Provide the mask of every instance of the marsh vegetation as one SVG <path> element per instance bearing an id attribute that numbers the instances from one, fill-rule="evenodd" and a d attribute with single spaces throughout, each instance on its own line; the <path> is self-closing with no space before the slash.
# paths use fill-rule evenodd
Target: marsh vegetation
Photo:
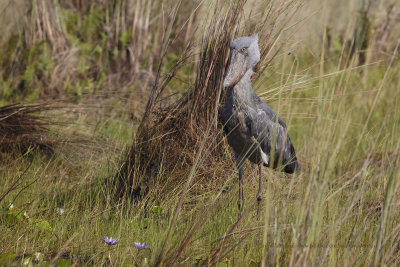
<path id="1" fill-rule="evenodd" d="M 0 266 L 38 265 L 189 266 L 332 265 L 399 265 L 400 206 L 399 189 L 400 167 L 400 6 L 394 1 L 345 0 L 275 1 L 240 0 L 236 1 L 181 1 L 133 0 L 106 1 L 54 0 L 14 1 L 2 0 L 0 8 Z M 252 79 L 255 92 L 285 120 L 302 169 L 291 175 L 264 168 L 264 189 L 261 218 L 256 218 L 257 167 L 245 163 L 244 212 L 237 210 L 237 173 L 231 150 L 224 137 L 217 114 L 226 99 L 221 86 L 230 41 L 236 37 L 258 33 L 260 38 L 261 60 Z"/>

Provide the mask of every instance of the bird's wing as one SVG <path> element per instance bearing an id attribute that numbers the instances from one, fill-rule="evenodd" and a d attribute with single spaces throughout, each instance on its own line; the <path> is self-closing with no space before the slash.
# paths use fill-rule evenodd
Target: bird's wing
<path id="1" fill-rule="evenodd" d="M 278 119 L 276 113 L 264 103 L 260 100 L 262 104 L 258 104 L 255 109 L 251 109 L 250 113 L 246 122 L 251 134 L 259 143 L 263 152 L 270 156 L 272 144 L 275 142 L 275 154 L 274 161 L 276 164 L 281 156 L 283 165 L 290 160 L 295 156 L 294 148 L 287 131 L 286 126 L 282 119 L 278 115 Z M 273 140 L 274 133 L 276 133 L 275 140 Z"/>
<path id="2" fill-rule="evenodd" d="M 273 121 L 275 122 L 276 120 L 276 116 L 277 116 L 276 112 L 272 109 L 266 104 L 254 93 L 253 96 L 253 100 L 255 103 L 257 107 L 257 109 L 264 111 L 268 118 Z M 278 115 L 278 123 L 285 129 L 287 129 L 286 125 L 282 119 Z"/>

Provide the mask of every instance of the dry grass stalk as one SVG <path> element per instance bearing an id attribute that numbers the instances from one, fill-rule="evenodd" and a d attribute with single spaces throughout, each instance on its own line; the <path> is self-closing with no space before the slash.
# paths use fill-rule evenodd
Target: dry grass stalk
<path id="1" fill-rule="evenodd" d="M 50 121 L 40 114 L 41 112 L 55 109 L 55 107 L 47 104 L 31 104 L 27 105 L 21 104 L 14 104 L 0 107 L 0 151 L 3 153 L 13 152 L 13 148 L 18 147 L 22 149 L 35 148 L 42 148 L 48 151 L 52 151 L 55 144 L 47 135 L 49 124 L 50 126 Z"/>
<path id="2" fill-rule="evenodd" d="M 140 126 L 135 140 L 129 153 L 127 161 L 120 172 L 123 183 L 120 193 L 124 194 L 126 189 L 140 191 L 140 185 L 147 186 L 155 180 L 149 182 L 148 178 L 156 176 L 161 167 L 167 171 L 176 170 L 176 177 L 184 175 L 188 168 L 193 162 L 194 153 L 198 148 L 208 122 L 212 120 L 216 113 L 214 110 L 218 105 L 215 100 L 219 97 L 227 51 L 239 18 L 240 13 L 245 1 L 240 1 L 228 10 L 226 5 L 216 9 L 208 28 L 202 38 L 202 50 L 195 83 L 186 95 L 166 109 L 159 109 L 153 112 L 156 101 L 168 83 L 173 77 L 177 69 L 185 59 L 190 47 L 189 45 L 168 77 L 164 81 L 159 82 L 161 64 L 157 75 L 155 84 L 149 98 L 144 117 Z M 220 10 L 224 7 L 226 11 L 224 15 L 220 16 Z M 144 180 L 139 181 L 138 177 L 145 172 Z M 178 159 L 182 164 L 177 167 L 177 161 L 171 159 Z M 214 155 L 210 157 L 215 159 Z"/>
<path id="3" fill-rule="evenodd" d="M 54 51 L 60 51 L 64 50 L 67 46 L 64 30 L 59 19 L 57 4 L 53 1 L 36 0 L 28 3 L 28 10 L 25 19 L 26 28 L 25 29 L 25 40 L 28 46 L 29 47 L 33 46 L 38 40 L 48 40 L 51 44 Z"/>

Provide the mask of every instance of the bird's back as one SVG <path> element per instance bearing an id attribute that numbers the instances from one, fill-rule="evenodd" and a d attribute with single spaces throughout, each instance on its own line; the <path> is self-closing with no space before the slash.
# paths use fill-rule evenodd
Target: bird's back
<path id="1" fill-rule="evenodd" d="M 297 160 L 294 147 L 288 134 L 286 126 L 282 119 L 269 107 L 251 90 L 251 96 L 249 102 L 243 102 L 232 90 L 227 95 L 227 99 L 226 104 L 221 113 L 221 120 L 224 125 L 224 130 L 227 135 L 228 141 L 237 154 L 243 155 L 255 164 L 261 157 L 254 148 L 255 145 L 251 138 L 258 140 L 257 144 L 269 159 L 271 159 L 272 145 L 275 141 L 274 165 L 273 168 L 277 168 L 279 164 L 284 166 L 283 171 L 289 173 L 293 173 L 297 168 Z M 271 161 L 263 164 L 269 166 Z M 249 150 L 255 151 L 253 153 L 248 154 Z M 274 133 L 277 138 L 273 139 Z M 277 121 L 277 127 L 275 127 Z"/>
<path id="2" fill-rule="evenodd" d="M 253 100 L 257 110 L 257 119 L 253 120 L 256 122 L 253 127 L 254 128 L 252 134 L 257 136 L 257 140 L 259 140 L 262 150 L 268 155 L 272 154 L 271 148 L 273 143 L 275 142 L 274 164 L 273 168 L 277 168 L 279 163 L 284 166 L 283 171 L 289 173 L 293 173 L 298 168 L 298 164 L 294 146 L 291 140 L 285 123 L 279 115 L 259 98 L 253 90 Z M 275 141 L 273 138 L 275 132 Z"/>

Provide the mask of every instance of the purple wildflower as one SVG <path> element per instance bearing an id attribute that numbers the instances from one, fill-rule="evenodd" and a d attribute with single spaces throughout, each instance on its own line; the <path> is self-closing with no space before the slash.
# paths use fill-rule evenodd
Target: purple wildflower
<path id="1" fill-rule="evenodd" d="M 139 249 L 145 249 L 150 248 L 144 244 L 146 243 L 142 243 L 142 244 L 139 242 L 135 242 L 134 241 L 133 246 Z"/>
<path id="2" fill-rule="evenodd" d="M 64 209 L 62 208 L 58 208 L 57 207 L 56 212 L 58 215 L 62 215 L 64 213 Z"/>
<path id="3" fill-rule="evenodd" d="M 117 238 L 108 237 L 104 236 L 103 239 L 106 244 L 111 245 L 116 245 L 118 242 Z"/>

